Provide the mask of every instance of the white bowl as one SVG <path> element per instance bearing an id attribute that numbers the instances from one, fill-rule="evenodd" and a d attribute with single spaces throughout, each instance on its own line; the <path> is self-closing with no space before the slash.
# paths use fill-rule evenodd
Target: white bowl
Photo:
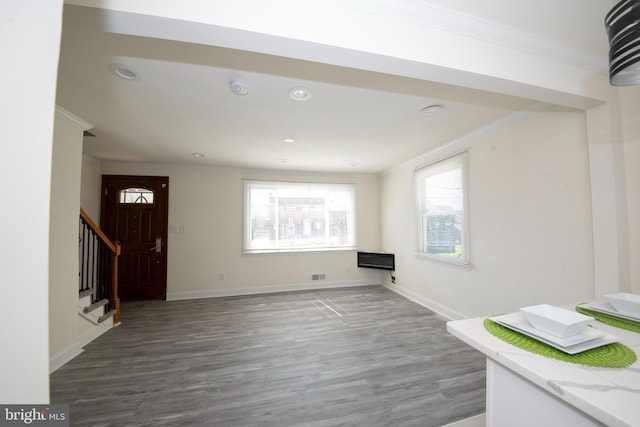
<path id="1" fill-rule="evenodd" d="M 640 316 L 640 295 L 633 294 L 629 293 L 618 293 L 605 295 L 603 297 L 614 309 L 623 314 L 635 316 Z"/>
<path id="2" fill-rule="evenodd" d="M 553 335 L 557 337 L 567 337 L 580 333 L 594 318 L 572 311 L 546 304 L 541 304 L 520 308 L 520 310 L 526 318 L 535 328 Z"/>

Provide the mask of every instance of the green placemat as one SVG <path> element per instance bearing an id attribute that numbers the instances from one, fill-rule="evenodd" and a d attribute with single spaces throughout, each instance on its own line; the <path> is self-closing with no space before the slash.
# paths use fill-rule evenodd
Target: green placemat
<path id="1" fill-rule="evenodd" d="M 550 358 L 574 364 L 595 367 L 622 368 L 627 367 L 636 362 L 637 357 L 634 351 L 628 347 L 620 343 L 612 343 L 576 354 L 568 354 L 537 340 L 503 326 L 493 321 L 488 317 L 484 321 L 484 328 L 493 335 L 517 347 L 530 352 Z"/>
<path id="2" fill-rule="evenodd" d="M 623 329 L 638 333 L 640 333 L 640 323 L 636 323 L 632 321 L 628 321 L 603 313 L 587 309 L 582 307 L 579 305 L 575 307 L 578 312 L 592 317 L 606 324 Z"/>

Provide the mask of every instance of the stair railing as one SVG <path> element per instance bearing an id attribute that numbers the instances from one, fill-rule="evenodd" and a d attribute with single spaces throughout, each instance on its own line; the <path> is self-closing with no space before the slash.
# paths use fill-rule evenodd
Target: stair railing
<path id="1" fill-rule="evenodd" d="M 98 323 L 113 315 L 113 323 L 119 323 L 120 303 L 118 296 L 118 257 L 121 251 L 120 245 L 116 242 L 112 242 L 91 219 L 84 210 L 80 208 L 79 235 L 79 291 L 81 297 L 91 295 L 91 306 L 84 308 L 86 313 L 102 306 L 104 310 L 98 321 Z"/>

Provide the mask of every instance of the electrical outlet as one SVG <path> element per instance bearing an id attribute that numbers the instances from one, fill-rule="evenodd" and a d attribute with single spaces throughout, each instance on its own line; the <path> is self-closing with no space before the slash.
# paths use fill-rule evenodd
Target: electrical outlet
<path id="1" fill-rule="evenodd" d="M 219 273 L 219 279 L 220 281 L 224 281 L 225 280 L 225 276 L 224 273 Z"/>

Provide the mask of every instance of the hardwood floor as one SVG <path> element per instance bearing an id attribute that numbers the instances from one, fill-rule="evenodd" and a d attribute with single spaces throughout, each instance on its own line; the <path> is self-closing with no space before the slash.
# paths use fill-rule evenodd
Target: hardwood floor
<path id="1" fill-rule="evenodd" d="M 483 355 L 447 333 L 444 318 L 381 286 L 360 287 L 170 302 L 162 301 L 122 302 L 122 323 L 87 346 L 84 352 L 50 376 L 51 403 L 70 403 L 72 425 L 77 426 L 403 426 L 439 426 L 482 413 L 485 409 L 485 359 Z"/>

